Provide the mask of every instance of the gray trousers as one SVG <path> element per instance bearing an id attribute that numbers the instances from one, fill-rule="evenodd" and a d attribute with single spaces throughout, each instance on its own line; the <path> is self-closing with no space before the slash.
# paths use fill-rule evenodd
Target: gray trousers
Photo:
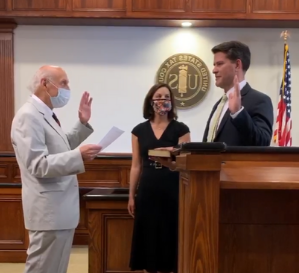
<path id="1" fill-rule="evenodd" d="M 30 243 L 27 252 L 27 258 L 24 273 L 66 273 L 67 271 L 72 245 L 75 229 L 69 230 L 62 230 L 40 231 L 29 231 L 29 239 Z"/>

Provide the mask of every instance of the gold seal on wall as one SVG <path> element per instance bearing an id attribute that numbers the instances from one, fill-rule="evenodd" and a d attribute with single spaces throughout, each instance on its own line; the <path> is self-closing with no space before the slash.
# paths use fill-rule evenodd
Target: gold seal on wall
<path id="1" fill-rule="evenodd" d="M 201 59 L 194 55 L 185 53 L 173 55 L 164 61 L 164 62 L 160 67 L 157 73 L 156 80 L 157 83 L 167 83 L 173 91 L 174 95 L 175 104 L 177 108 L 182 109 L 191 108 L 198 104 L 204 97 L 210 88 L 210 77 L 208 69 L 206 65 Z"/>

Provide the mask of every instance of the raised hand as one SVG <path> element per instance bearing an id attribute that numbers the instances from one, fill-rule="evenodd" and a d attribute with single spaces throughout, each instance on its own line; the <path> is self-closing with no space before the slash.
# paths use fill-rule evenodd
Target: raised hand
<path id="1" fill-rule="evenodd" d="M 91 107 L 92 99 L 89 94 L 89 93 L 85 91 L 82 96 L 79 107 L 79 118 L 82 124 L 87 124 L 91 116 Z"/>
<path id="2" fill-rule="evenodd" d="M 234 90 L 231 94 L 230 92 L 228 106 L 231 114 L 234 114 L 240 110 L 242 106 L 241 105 L 241 97 L 239 83 L 237 75 L 235 75 L 234 82 Z"/>

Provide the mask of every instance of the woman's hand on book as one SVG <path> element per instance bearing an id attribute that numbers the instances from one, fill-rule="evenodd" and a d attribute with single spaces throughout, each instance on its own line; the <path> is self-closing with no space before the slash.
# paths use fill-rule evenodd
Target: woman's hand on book
<path id="1" fill-rule="evenodd" d="M 149 157 L 149 159 L 160 163 L 164 166 L 169 168 L 170 170 L 174 171 L 176 168 L 176 164 L 174 160 L 173 162 L 171 158 L 153 157 Z"/>

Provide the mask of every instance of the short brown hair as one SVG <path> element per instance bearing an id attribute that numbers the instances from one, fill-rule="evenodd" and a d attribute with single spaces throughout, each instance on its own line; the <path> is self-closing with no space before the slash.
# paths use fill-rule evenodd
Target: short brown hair
<path id="1" fill-rule="evenodd" d="M 153 97 L 157 90 L 163 87 L 165 87 L 169 90 L 170 94 L 170 98 L 172 106 L 171 110 L 168 113 L 168 119 L 170 120 L 179 118 L 178 117 L 176 112 L 176 108 L 175 106 L 173 93 L 169 85 L 165 83 L 158 83 L 154 85 L 153 85 L 148 92 L 144 100 L 143 109 L 143 117 L 146 119 L 150 119 L 151 121 L 154 117 L 154 111 L 151 104 L 152 100 Z"/>
<path id="2" fill-rule="evenodd" d="M 215 46 L 211 49 L 214 54 L 220 52 L 221 52 L 225 53 L 228 59 L 234 62 L 238 59 L 240 59 L 242 63 L 243 71 L 245 72 L 249 69 L 250 65 L 251 54 L 250 50 L 248 46 L 238 41 L 228 41 L 230 42 L 225 42 Z"/>

